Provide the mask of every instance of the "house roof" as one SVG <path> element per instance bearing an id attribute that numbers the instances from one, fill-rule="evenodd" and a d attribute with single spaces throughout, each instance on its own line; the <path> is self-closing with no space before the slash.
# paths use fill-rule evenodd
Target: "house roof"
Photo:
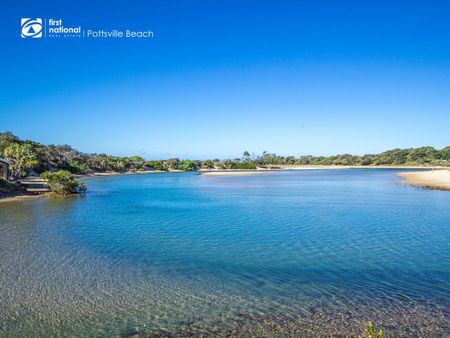
<path id="1" fill-rule="evenodd" d="M 0 162 L 3 163 L 5 163 L 9 165 L 9 162 L 7 160 L 0 158 Z"/>

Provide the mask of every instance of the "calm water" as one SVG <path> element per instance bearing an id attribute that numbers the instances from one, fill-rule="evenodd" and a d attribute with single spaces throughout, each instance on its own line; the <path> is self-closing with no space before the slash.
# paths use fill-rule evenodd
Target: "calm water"
<path id="1" fill-rule="evenodd" d="M 357 335 L 370 318 L 392 336 L 450 336 L 450 192 L 421 190 L 400 184 L 393 170 L 338 170 L 285 171 L 263 176 L 207 177 L 192 173 L 129 175 L 85 179 L 89 189 L 87 196 L 26 201 L 0 204 L 0 337 L 66 336 L 118 336 L 197 335 L 324 336 L 336 334 Z"/>

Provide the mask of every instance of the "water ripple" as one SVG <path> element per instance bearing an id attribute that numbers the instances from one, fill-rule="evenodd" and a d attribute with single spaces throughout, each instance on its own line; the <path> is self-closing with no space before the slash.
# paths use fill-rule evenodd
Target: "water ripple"
<path id="1" fill-rule="evenodd" d="M 0 206 L 0 336 L 168 336 L 335 336 L 358 336 L 369 318 L 381 326 L 389 336 L 444 336 L 450 332 L 450 253 L 448 242 L 450 235 L 450 197 L 447 192 L 410 189 L 392 183 L 394 172 L 389 170 L 360 170 L 278 172 L 272 175 L 239 177 L 213 177 L 206 179 L 195 174 L 135 175 L 88 179 L 89 192 L 85 198 L 67 198 L 27 201 Z"/>

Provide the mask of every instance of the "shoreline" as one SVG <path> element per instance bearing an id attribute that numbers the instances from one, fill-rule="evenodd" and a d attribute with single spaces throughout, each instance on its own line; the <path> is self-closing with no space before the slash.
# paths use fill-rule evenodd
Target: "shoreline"
<path id="1" fill-rule="evenodd" d="M 161 173 L 163 173 L 167 171 L 155 170 L 146 170 L 146 171 L 126 172 L 96 172 L 85 174 L 80 174 L 76 175 L 75 174 L 76 178 L 97 177 L 103 177 L 119 175 L 123 175 L 142 174 Z"/>
<path id="2" fill-rule="evenodd" d="M 413 186 L 417 186 L 422 188 L 434 190 L 441 190 L 450 191 L 450 169 L 441 169 L 439 170 L 434 170 L 411 172 L 401 172 L 397 174 L 399 176 L 403 178 L 402 182 Z"/>
<path id="3" fill-rule="evenodd" d="M 24 194 L 26 193 L 22 194 L 1 196 L 0 197 L 0 204 L 5 203 L 19 201 L 31 200 L 40 198 L 49 197 L 49 193 L 29 194 L 30 193 Z"/>
<path id="4" fill-rule="evenodd" d="M 251 170 L 253 171 L 247 170 L 243 170 L 239 171 L 205 171 L 200 174 L 200 176 L 242 176 L 261 175 L 268 175 L 273 174 L 273 170 Z"/>
<path id="5" fill-rule="evenodd" d="M 317 169 L 353 169 L 351 168 L 360 169 L 416 169 L 431 170 L 446 169 L 450 169 L 449 167 L 437 166 L 396 166 L 382 165 L 378 166 L 350 165 L 279 165 L 281 166 L 276 166 L 272 168 L 256 169 L 259 170 L 305 170 L 312 169 L 310 170 Z"/>
<path id="6" fill-rule="evenodd" d="M 398 172 L 397 175 L 403 178 L 403 183 L 428 189 L 450 191 L 450 169 L 446 167 L 407 166 L 340 166 L 318 165 L 292 166 L 286 165 L 273 168 L 241 169 L 201 169 L 197 171 L 201 176 L 238 176 L 267 175 L 272 174 L 277 171 L 292 170 L 322 170 L 355 169 L 394 169 L 401 170 L 416 169 L 421 171 L 407 172 Z M 77 178 L 106 177 L 120 175 L 171 173 L 175 173 L 184 172 L 177 170 L 172 171 L 150 170 L 145 171 L 129 172 L 98 172 L 80 175 L 76 175 Z M 49 193 L 41 193 L 35 194 L 26 193 L 20 194 L 0 196 L 0 203 L 2 203 L 48 197 Z"/>
<path id="7" fill-rule="evenodd" d="M 78 178 L 111 176 L 120 175 L 147 174 L 168 173 L 193 172 L 205 173 L 234 172 L 248 172 L 271 171 L 296 170 L 320 170 L 343 169 L 393 169 L 406 170 L 410 169 L 431 170 L 450 170 L 450 167 L 436 166 L 363 166 L 341 165 L 279 165 L 281 166 L 268 167 L 266 168 L 258 167 L 254 169 L 201 169 L 193 171 L 173 170 L 166 171 L 164 170 L 150 170 L 130 172 L 93 172 L 93 173 L 74 175 Z"/>

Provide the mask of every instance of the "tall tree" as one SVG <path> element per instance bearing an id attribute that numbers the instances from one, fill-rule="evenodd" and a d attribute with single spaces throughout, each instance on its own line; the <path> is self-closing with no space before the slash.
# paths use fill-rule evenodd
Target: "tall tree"
<path id="1" fill-rule="evenodd" d="M 20 178 L 23 172 L 29 172 L 27 171 L 37 164 L 37 155 L 33 150 L 31 145 L 27 144 L 22 144 L 14 143 L 5 148 L 4 153 L 5 158 L 10 162 L 12 170 L 12 178 L 16 179 Z"/>
<path id="2" fill-rule="evenodd" d="M 14 143 L 20 143 L 20 139 L 16 136 L 14 135 L 10 132 L 6 132 L 4 133 L 0 133 L 0 156 L 4 156 L 4 150 L 9 146 Z"/>

